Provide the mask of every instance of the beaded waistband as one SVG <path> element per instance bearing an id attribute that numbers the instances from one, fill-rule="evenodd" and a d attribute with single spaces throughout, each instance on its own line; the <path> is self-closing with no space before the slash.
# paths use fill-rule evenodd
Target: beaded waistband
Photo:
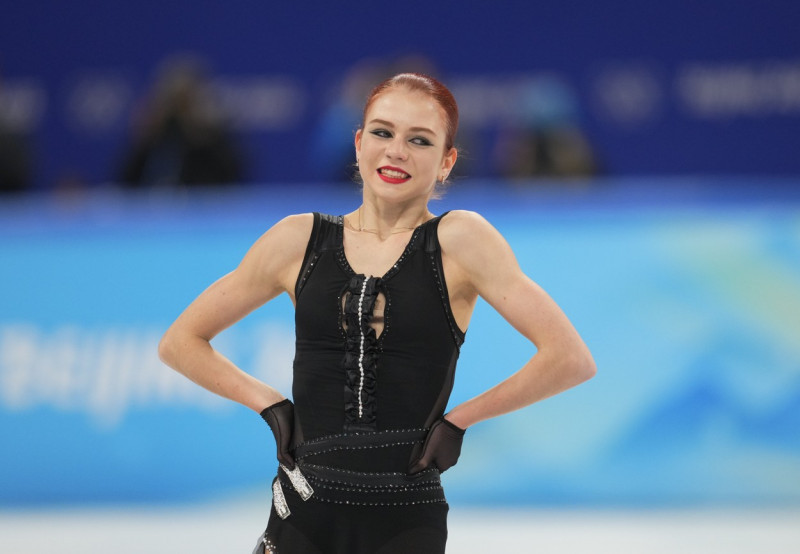
<path id="1" fill-rule="evenodd" d="M 402 445 L 409 445 L 423 442 L 429 429 L 414 429 L 375 431 L 332 435 L 307 441 L 297 446 L 294 450 L 295 460 L 302 460 L 311 456 L 339 450 L 351 450 L 384 448 Z"/>
<path id="2" fill-rule="evenodd" d="M 365 472 L 325 466 L 308 462 L 304 459 L 315 454 L 338 450 L 391 447 L 404 444 L 422 443 L 427 433 L 427 429 L 413 429 L 340 435 L 336 435 L 307 442 L 297 447 L 295 451 L 296 466 L 294 470 L 289 470 L 283 466 L 273 484 L 273 502 L 279 516 L 285 518 L 290 514 L 284 493 L 298 495 L 304 500 L 313 500 L 341 504 L 371 506 L 395 506 L 443 502 L 445 498 L 438 469 L 432 468 L 413 474 L 398 472 Z"/>

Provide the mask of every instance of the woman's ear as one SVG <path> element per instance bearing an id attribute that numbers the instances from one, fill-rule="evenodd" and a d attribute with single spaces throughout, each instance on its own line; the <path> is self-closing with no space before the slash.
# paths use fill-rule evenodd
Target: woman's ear
<path id="1" fill-rule="evenodd" d="M 356 154 L 357 161 L 360 154 L 361 144 L 362 133 L 362 129 L 358 129 L 355 134 L 355 138 L 354 142 Z"/>
<path id="2" fill-rule="evenodd" d="M 442 169 L 445 174 L 449 174 L 451 171 L 457 159 L 458 155 L 457 149 L 453 146 L 448 153 L 444 156 L 443 160 Z"/>

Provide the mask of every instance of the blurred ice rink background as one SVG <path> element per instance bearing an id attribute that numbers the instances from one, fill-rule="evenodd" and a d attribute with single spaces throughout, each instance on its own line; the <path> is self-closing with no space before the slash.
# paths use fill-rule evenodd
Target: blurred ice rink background
<path id="1" fill-rule="evenodd" d="M 541 552 L 572 554 L 591 552 L 600 554 L 625 553 L 672 554 L 792 554 L 800 544 L 799 510 L 733 511 L 677 510 L 655 511 L 605 510 L 573 511 L 530 509 L 493 509 L 455 508 L 450 512 L 448 554 L 512 553 L 524 554 Z M 263 525 L 264 502 L 225 502 L 180 509 L 138 508 L 86 509 L 7 514 L 0 517 L 0 549 L 7 554 L 80 554 L 112 551 L 119 554 L 192 552 L 196 554 L 213 554 L 251 551 Z"/>
<path id="2" fill-rule="evenodd" d="M 800 370 L 797 338 L 800 326 L 800 193 L 782 182 L 597 181 L 588 189 L 520 189 L 493 182 L 464 182 L 435 205 L 437 213 L 455 207 L 479 210 L 507 236 L 524 269 L 554 296 L 584 335 L 598 362 L 599 376 L 576 390 L 469 430 L 460 464 L 444 476 L 453 511 L 451 551 L 564 552 L 792 552 L 798 547 Z M 262 421 L 244 409 L 223 403 L 162 366 L 155 355 L 159 333 L 210 281 L 232 269 L 261 230 L 285 214 L 313 207 L 338 214 L 358 200 L 353 192 L 298 185 L 288 189 L 243 193 L 209 192 L 174 198 L 162 194 L 108 193 L 77 205 L 58 199 L 19 199 L 2 205 L 0 255 L 12 270 L 2 273 L 2 318 L 0 322 L 1 432 L 7 445 L 0 475 L 0 552 L 35 553 L 57 541 L 61 551 L 98 552 L 110 547 L 155 552 L 180 545 L 198 552 L 235 551 L 218 545 L 248 544 L 267 517 L 274 445 Z M 288 393 L 293 342 L 291 304 L 280 298 L 221 335 L 214 344 L 242 366 Z M 462 354 L 452 404 L 474 395 L 516 369 L 533 351 L 482 302 L 477 309 Z M 116 545 L 115 536 L 131 538 Z"/>

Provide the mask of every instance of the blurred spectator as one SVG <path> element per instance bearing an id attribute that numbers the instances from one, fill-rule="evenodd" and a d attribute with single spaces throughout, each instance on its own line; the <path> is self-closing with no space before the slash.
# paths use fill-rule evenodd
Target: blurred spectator
<path id="1" fill-rule="evenodd" d="M 0 194 L 7 193 L 18 193 L 29 189 L 32 183 L 31 172 L 31 154 L 27 135 L 8 117 L 3 99 L 2 88 L 2 78 L 0 75 Z"/>
<path id="2" fill-rule="evenodd" d="M 516 108 L 517 113 L 511 122 L 501 127 L 493 155 L 498 174 L 504 177 L 514 179 L 530 177 L 585 177 L 596 175 L 598 171 L 597 161 L 591 146 L 578 125 L 578 107 L 573 92 L 557 79 L 539 78 L 522 85 Z"/>
<path id="3" fill-rule="evenodd" d="M 311 155 L 309 166 L 310 174 L 317 180 L 339 182 L 352 181 L 355 170 L 355 151 L 354 142 L 355 132 L 361 123 L 363 104 L 374 83 L 381 81 L 384 74 L 379 61 L 371 58 L 358 61 L 346 72 L 333 95 L 332 99 L 320 117 L 312 136 Z"/>
<path id="4" fill-rule="evenodd" d="M 225 117 L 215 98 L 202 63 L 193 57 L 170 58 L 164 63 L 142 111 L 136 115 L 131 146 L 125 157 L 119 178 L 124 183 L 132 185 L 168 185 L 173 184 L 200 185 L 228 184 L 243 181 L 242 157 L 234 142 Z"/>

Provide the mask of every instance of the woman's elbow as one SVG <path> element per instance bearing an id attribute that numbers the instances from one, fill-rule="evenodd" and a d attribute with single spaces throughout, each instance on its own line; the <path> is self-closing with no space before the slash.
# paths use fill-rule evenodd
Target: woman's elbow
<path id="1" fill-rule="evenodd" d="M 175 352 L 176 349 L 174 335 L 169 329 L 162 337 L 158 345 L 158 355 L 161 361 L 170 367 L 174 367 L 176 355 Z"/>
<path id="2" fill-rule="evenodd" d="M 591 355 L 585 347 L 574 347 L 562 351 L 556 354 L 554 359 L 557 360 L 557 367 L 563 384 L 567 389 L 578 385 L 592 378 L 596 373 L 596 365 Z"/>
<path id="3" fill-rule="evenodd" d="M 577 384 L 587 381 L 595 376 L 597 371 L 596 363 L 590 353 L 587 350 L 586 352 L 572 356 L 571 363 L 570 364 L 572 373 Z"/>

